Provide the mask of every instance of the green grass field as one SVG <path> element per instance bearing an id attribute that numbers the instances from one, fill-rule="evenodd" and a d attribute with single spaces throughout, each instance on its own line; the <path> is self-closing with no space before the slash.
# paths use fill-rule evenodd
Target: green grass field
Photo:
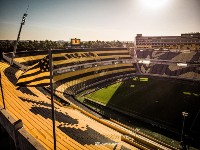
<path id="1" fill-rule="evenodd" d="M 118 82 L 114 84 L 99 90 L 93 93 L 87 95 L 86 97 L 93 100 L 97 101 L 106 105 L 115 93 L 119 87 L 122 83 L 123 82 Z"/>
<path id="2" fill-rule="evenodd" d="M 118 82 L 114 84 L 87 95 L 85 97 L 98 102 L 102 103 L 106 105 L 110 103 L 113 99 L 114 98 L 115 100 L 113 104 L 116 105 L 117 102 L 121 103 L 119 104 L 127 105 L 127 100 L 125 101 L 121 101 L 128 98 L 135 92 L 136 92 L 145 86 L 146 86 L 152 82 L 148 82 L 148 78 L 137 78 L 137 77 L 130 80 L 122 82 Z M 132 104 L 131 102 L 130 104 Z"/>
<path id="3" fill-rule="evenodd" d="M 182 112 L 187 111 L 190 115 L 186 118 L 185 125 L 185 131 L 188 135 L 192 135 L 194 133 L 200 135 L 200 131 L 199 127 L 200 121 L 200 112 L 199 114 L 200 106 L 200 86 L 199 82 L 194 82 L 175 80 L 166 79 L 160 78 L 142 78 L 137 77 L 124 81 L 118 82 L 114 84 L 104 88 L 98 90 L 85 96 L 85 98 L 89 98 L 90 100 L 95 101 L 109 107 L 114 107 L 118 109 L 132 114 L 137 115 L 143 118 L 147 118 L 156 122 L 164 125 L 169 127 L 177 132 L 181 132 L 182 126 Z M 77 98 L 83 102 L 84 97 L 79 98 Z M 151 131 L 146 130 L 142 130 L 147 133 Z"/>
<path id="4" fill-rule="evenodd" d="M 192 132 L 200 133 L 200 129 L 198 127 L 200 120 L 200 113 L 198 113 L 200 108 L 200 90 L 200 84 L 193 82 L 188 82 L 159 78 L 154 79 L 150 78 L 136 78 L 138 77 L 124 81 L 116 83 L 87 95 L 85 97 L 97 102 L 102 103 L 107 106 L 113 106 L 119 109 L 133 114 L 137 114 L 138 116 L 150 119 L 161 124 L 164 124 L 180 131 L 182 126 L 182 112 L 186 111 L 190 114 L 187 118 L 186 124 L 186 128 Z"/>

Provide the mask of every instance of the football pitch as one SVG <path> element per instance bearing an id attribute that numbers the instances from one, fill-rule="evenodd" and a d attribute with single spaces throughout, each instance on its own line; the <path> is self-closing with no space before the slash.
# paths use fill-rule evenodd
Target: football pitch
<path id="1" fill-rule="evenodd" d="M 183 111 L 188 112 L 188 116 L 185 121 L 185 132 L 189 135 L 193 134 L 198 136 L 200 133 L 199 124 L 200 126 L 200 112 L 199 114 L 200 106 L 200 86 L 199 82 L 191 81 L 187 81 L 171 79 L 161 78 L 153 78 L 136 77 L 124 81 L 120 81 L 116 83 L 106 87 L 98 90 L 87 95 L 84 97 L 98 103 L 111 108 L 115 108 L 131 114 L 139 116 L 141 118 L 151 120 L 156 123 L 164 126 L 175 132 L 180 133 L 182 128 L 182 124 L 183 118 L 182 113 Z"/>

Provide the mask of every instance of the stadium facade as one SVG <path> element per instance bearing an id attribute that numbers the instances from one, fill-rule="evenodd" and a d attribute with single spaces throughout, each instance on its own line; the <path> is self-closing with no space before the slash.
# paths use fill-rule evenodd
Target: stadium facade
<path id="1" fill-rule="evenodd" d="M 194 33 L 185 33 L 180 35 L 182 36 L 144 36 L 141 34 L 137 34 L 137 35 L 135 39 L 135 45 L 136 49 L 158 49 L 162 48 L 167 49 L 172 49 L 189 50 L 196 50 L 200 49 L 200 33 L 198 32 Z"/>

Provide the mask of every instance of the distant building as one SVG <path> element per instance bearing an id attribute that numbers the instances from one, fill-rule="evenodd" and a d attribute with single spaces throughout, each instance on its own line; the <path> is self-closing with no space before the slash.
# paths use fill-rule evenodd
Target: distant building
<path id="1" fill-rule="evenodd" d="M 181 34 L 181 36 L 142 36 L 142 34 L 137 34 L 135 41 L 136 50 L 137 49 L 172 49 L 189 50 L 199 50 L 200 48 L 200 33 L 198 32 L 196 33 L 189 33 Z"/>

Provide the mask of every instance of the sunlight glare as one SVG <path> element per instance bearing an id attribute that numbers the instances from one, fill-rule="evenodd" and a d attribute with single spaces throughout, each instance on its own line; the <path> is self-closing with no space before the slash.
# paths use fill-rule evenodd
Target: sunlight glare
<path id="1" fill-rule="evenodd" d="M 140 1 L 144 7 L 151 9 L 157 9 L 165 6 L 169 0 L 140 0 Z"/>

